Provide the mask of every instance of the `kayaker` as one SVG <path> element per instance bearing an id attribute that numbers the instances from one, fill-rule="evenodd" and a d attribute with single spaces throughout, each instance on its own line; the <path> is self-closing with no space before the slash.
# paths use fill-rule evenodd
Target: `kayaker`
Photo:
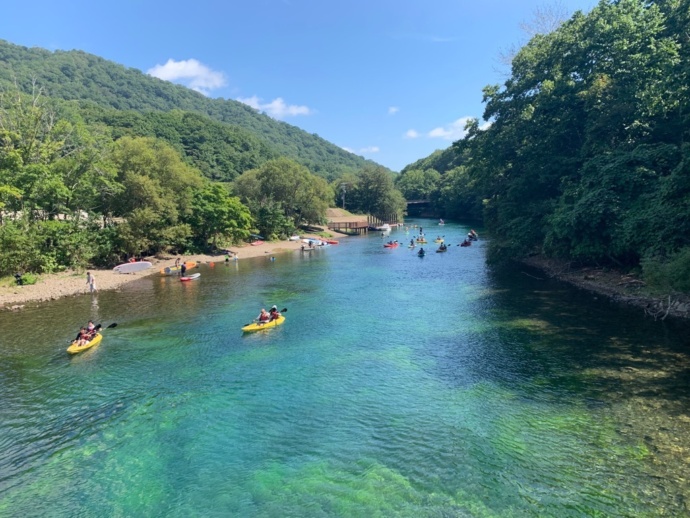
<path id="1" fill-rule="evenodd" d="M 82 346 L 87 344 L 91 339 L 91 337 L 89 333 L 86 328 L 87 327 L 82 327 L 79 332 L 75 341 L 76 341 L 77 345 Z"/>
<path id="2" fill-rule="evenodd" d="M 89 320 L 87 325 L 86 328 L 86 329 L 90 336 L 91 335 L 95 334 L 95 326 L 92 320 Z"/>
<path id="3" fill-rule="evenodd" d="M 260 324 L 264 324 L 270 321 L 271 316 L 270 315 L 265 309 L 266 308 L 262 308 L 259 315 L 258 316 L 255 320 Z"/>
<path id="4" fill-rule="evenodd" d="M 281 315 L 276 305 L 273 305 L 270 310 L 269 314 L 270 318 L 269 321 L 277 320 Z"/>

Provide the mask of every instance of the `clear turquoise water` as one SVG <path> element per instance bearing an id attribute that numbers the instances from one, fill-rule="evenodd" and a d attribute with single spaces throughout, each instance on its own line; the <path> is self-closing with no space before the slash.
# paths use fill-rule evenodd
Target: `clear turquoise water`
<path id="1" fill-rule="evenodd" d="M 363 516 L 482 516 L 684 516 L 690 494 L 686 477 L 690 452 L 688 328 L 680 324 L 645 321 L 639 311 L 627 310 L 567 287 L 521 274 L 492 274 L 484 265 L 484 242 L 436 255 L 431 242 L 423 259 L 405 247 L 384 250 L 380 236 L 343 239 L 340 245 L 303 255 L 298 253 L 201 268 L 201 280 L 186 285 L 169 278 L 147 277 L 116 292 L 80 296 L 0 316 L 0 516 Z M 78 325 L 89 318 L 119 326 L 105 332 L 102 345 L 72 358 L 64 350 Z M 288 308 L 286 324 L 270 331 L 243 336 L 239 328 L 273 303 Z M 423 221 L 428 235 L 443 234 L 453 246 L 468 232 L 463 225 Z M 407 244 L 411 236 L 396 230 L 390 237 Z"/>

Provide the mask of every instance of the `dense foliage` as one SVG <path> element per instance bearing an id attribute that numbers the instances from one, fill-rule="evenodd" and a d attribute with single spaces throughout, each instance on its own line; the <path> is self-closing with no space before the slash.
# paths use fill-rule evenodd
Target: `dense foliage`
<path id="1" fill-rule="evenodd" d="M 87 121 L 99 119 L 129 135 L 161 137 L 185 152 L 209 178 L 228 180 L 245 170 L 278 156 L 285 156 L 305 166 L 314 174 L 332 180 L 345 172 L 374 163 L 346 151 L 314 134 L 310 134 L 294 126 L 271 118 L 242 103 L 232 100 L 212 99 L 187 88 L 149 76 L 138 70 L 125 67 L 81 51 L 54 51 L 19 46 L 0 40 L 0 89 L 13 88 L 15 84 L 25 93 L 31 92 L 35 85 L 40 86 L 48 97 L 72 101 L 91 112 L 96 106 L 107 110 L 84 117 Z M 190 114 L 152 116 L 147 112 L 169 112 L 175 110 L 196 114 L 196 118 Z M 236 154 L 238 150 L 251 152 L 241 160 Z M 130 112 L 144 113 L 144 119 L 139 119 Z M 216 121 L 204 131 L 201 126 Z M 210 140 L 204 140 L 207 135 L 213 135 Z M 226 127 L 219 131 L 219 123 Z"/>
<path id="2" fill-rule="evenodd" d="M 247 238 L 252 229 L 252 218 L 248 208 L 219 184 L 212 184 L 195 168 L 184 161 L 179 152 L 162 140 L 148 137 L 123 137 L 114 142 L 108 133 L 91 129 L 72 114 L 60 116 L 41 96 L 26 96 L 11 90 L 0 97 L 0 257 L 0 275 L 22 272 L 48 272 L 67 267 L 82 267 L 89 263 L 112 264 L 129 256 L 173 250 L 204 249 L 222 239 L 230 241 Z"/>
<path id="3" fill-rule="evenodd" d="M 234 182 L 233 188 L 243 202 L 247 204 L 256 216 L 258 230 L 265 238 L 288 237 L 302 224 L 323 224 L 326 211 L 333 199 L 333 193 L 326 180 L 310 173 L 307 168 L 285 157 L 268 162 L 257 169 L 246 172 Z"/>
<path id="4" fill-rule="evenodd" d="M 690 1 L 602 0 L 589 14 L 577 13 L 554 32 L 535 36 L 513 59 L 511 77 L 501 86 L 489 86 L 484 89 L 486 129 L 480 129 L 477 121 L 470 125 L 468 137 L 453 146 L 457 164 L 461 164 L 459 192 L 467 201 L 483 199 L 485 224 L 492 230 L 494 258 L 513 257 L 538 252 L 590 264 L 614 264 L 631 268 L 642 265 L 648 280 L 672 289 L 687 290 L 690 266 L 687 259 L 690 252 L 690 95 Z M 452 170 L 438 170 L 444 177 Z"/>
<path id="5" fill-rule="evenodd" d="M 347 209 L 352 212 L 370 214 L 382 220 L 391 220 L 397 218 L 401 218 L 406 207 L 406 200 L 401 192 L 395 185 L 395 176 L 383 167 L 367 166 L 357 172 L 346 174 L 332 183 L 333 190 L 340 199 L 344 207 L 347 199 Z"/>
<path id="6" fill-rule="evenodd" d="M 144 113 L 106 109 L 93 105 L 83 103 L 76 110 L 89 126 L 106 125 L 114 140 L 123 136 L 144 137 L 154 137 L 165 141 L 181 153 L 187 162 L 200 170 L 204 176 L 212 180 L 228 182 L 233 180 L 245 171 L 259 166 L 267 161 L 277 157 L 276 151 L 261 139 L 238 126 L 226 124 L 196 113 L 174 110 L 170 112 L 148 112 Z"/>

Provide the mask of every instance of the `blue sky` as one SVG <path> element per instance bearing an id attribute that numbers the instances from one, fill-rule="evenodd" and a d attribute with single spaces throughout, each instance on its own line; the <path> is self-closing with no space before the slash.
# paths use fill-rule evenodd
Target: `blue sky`
<path id="1" fill-rule="evenodd" d="M 460 139 L 465 118 L 482 116 L 482 86 L 503 82 L 508 71 L 498 57 L 527 38 L 520 25 L 533 19 L 536 12 L 555 6 L 569 12 L 592 9 L 596 0 L 563 0 L 559 2 L 536 0 L 378 0 L 341 2 L 336 0 L 132 1 L 109 2 L 36 0 L 30 3 L 7 0 L 0 18 L 0 38 L 16 44 L 63 50 L 79 49 L 196 89 L 208 96 L 242 100 L 271 116 L 317 134 L 339 146 L 396 170 Z"/>

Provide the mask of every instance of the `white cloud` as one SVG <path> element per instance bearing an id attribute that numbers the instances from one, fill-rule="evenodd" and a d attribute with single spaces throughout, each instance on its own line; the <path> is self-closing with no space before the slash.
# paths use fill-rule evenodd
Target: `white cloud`
<path id="1" fill-rule="evenodd" d="M 163 80 L 174 82 L 180 82 L 186 86 L 203 94 L 206 95 L 212 90 L 226 86 L 227 82 L 225 75 L 221 72 L 215 71 L 195 59 L 177 61 L 170 59 L 163 65 L 157 65 L 147 71 L 148 74 Z"/>
<path id="2" fill-rule="evenodd" d="M 419 137 L 420 135 L 417 131 L 413 129 L 409 129 L 404 135 L 404 138 L 409 139 L 414 139 Z"/>
<path id="3" fill-rule="evenodd" d="M 435 128 L 429 132 L 427 136 L 430 138 L 441 138 L 445 140 L 455 141 L 464 138 L 467 133 L 465 127 L 467 122 L 473 118 L 469 117 L 462 117 L 453 122 L 442 127 Z"/>
<path id="4" fill-rule="evenodd" d="M 342 149 L 350 153 L 354 153 L 353 154 L 356 152 L 352 149 L 344 146 L 341 146 Z"/>
<path id="5" fill-rule="evenodd" d="M 380 151 L 380 148 L 377 146 L 367 146 L 369 147 L 362 148 L 359 150 L 360 154 L 369 154 L 376 153 Z"/>
<path id="6" fill-rule="evenodd" d="M 390 106 L 388 109 L 388 113 L 389 115 L 393 115 L 397 113 L 399 111 L 399 107 L 395 106 Z"/>
<path id="7" fill-rule="evenodd" d="M 276 119 L 281 119 L 289 116 L 310 115 L 314 112 L 308 106 L 290 105 L 286 104 L 284 100 L 280 97 L 279 97 L 268 103 L 263 103 L 261 98 L 256 96 L 245 98 L 237 98 L 238 101 L 243 103 Z"/>

